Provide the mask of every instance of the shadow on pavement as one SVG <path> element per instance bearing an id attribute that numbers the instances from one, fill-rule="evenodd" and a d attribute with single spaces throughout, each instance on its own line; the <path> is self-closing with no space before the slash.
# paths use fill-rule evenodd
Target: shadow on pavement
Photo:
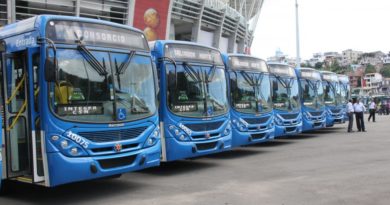
<path id="1" fill-rule="evenodd" d="M 319 133 L 303 133 L 305 134 L 293 135 L 287 136 L 283 138 L 280 139 L 291 140 L 298 140 L 309 139 L 321 136 Z"/>
<path id="2" fill-rule="evenodd" d="M 69 184 L 57 187 L 49 188 L 19 182 L 7 181 L 4 195 L 1 196 L 2 199 L 9 199 L 13 201 L 20 201 L 21 204 L 36 204 L 42 205 L 46 204 L 50 205 L 57 204 L 55 205 L 64 204 L 73 204 L 88 203 L 92 198 L 95 200 L 104 199 L 108 196 L 113 197 L 124 194 L 130 190 L 137 190 L 144 189 L 147 185 L 145 184 L 123 181 L 119 179 L 105 179 L 89 181 L 86 181 L 78 183 Z"/>
<path id="3" fill-rule="evenodd" d="M 245 157 L 253 155 L 260 154 L 267 152 L 268 151 L 260 150 L 251 150 L 245 149 L 245 147 L 241 148 L 237 148 L 230 151 L 223 152 L 205 156 L 203 158 L 222 159 L 232 159 Z"/>
<path id="4" fill-rule="evenodd" d="M 249 147 L 274 147 L 286 145 L 294 143 L 293 141 L 286 141 L 282 139 L 289 139 L 287 138 L 279 138 L 274 140 L 261 143 L 259 143 L 246 146 Z"/>
<path id="5" fill-rule="evenodd" d="M 210 168 L 213 167 L 218 166 L 217 164 L 210 162 L 195 161 L 197 160 L 195 159 L 187 159 L 189 160 L 184 160 L 169 162 L 162 162 L 159 167 L 154 167 L 139 171 L 140 173 L 147 174 L 162 176 L 168 176 L 180 174 L 186 174 L 204 169 Z"/>

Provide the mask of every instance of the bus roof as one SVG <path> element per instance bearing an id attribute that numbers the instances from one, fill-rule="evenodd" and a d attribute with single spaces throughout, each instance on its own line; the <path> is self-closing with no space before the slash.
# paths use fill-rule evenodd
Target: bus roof
<path id="1" fill-rule="evenodd" d="M 312 68 L 304 67 L 302 67 L 298 69 L 297 70 L 299 77 L 306 79 L 322 80 L 320 71 L 317 70 Z"/>
<path id="2" fill-rule="evenodd" d="M 338 78 L 341 83 L 349 83 L 349 77 L 347 75 L 339 74 L 338 73 Z"/>
<path id="3" fill-rule="evenodd" d="M 254 71 L 268 73 L 269 71 L 268 67 L 265 60 L 262 59 L 257 57 L 245 54 L 229 53 L 228 54 L 224 53 L 222 55 L 226 68 L 232 70 L 237 70 Z"/>
<path id="4" fill-rule="evenodd" d="M 320 71 L 322 75 L 323 80 L 329 81 L 332 82 L 339 82 L 339 79 L 337 74 L 333 72 L 329 71 Z"/>
<path id="5" fill-rule="evenodd" d="M 269 68 L 270 72 L 278 76 L 285 76 L 292 77 L 296 78 L 297 77 L 295 72 L 294 68 L 293 68 L 287 64 L 281 63 L 269 62 L 271 63 L 268 63 Z"/>
<path id="6" fill-rule="evenodd" d="M 9 24 L 1 28 L 0 29 L 0 39 L 7 38 L 7 37 L 35 30 L 35 29 L 40 28 L 40 26 L 43 30 L 48 21 L 54 20 L 77 21 L 100 24 L 127 29 L 138 32 L 142 33 L 142 31 L 138 29 L 132 27 L 117 23 L 106 21 L 95 19 L 80 17 L 71 16 L 49 15 L 38 15 L 33 17 L 19 21 L 15 23 Z"/>
<path id="7" fill-rule="evenodd" d="M 215 63 L 219 65 L 223 65 L 222 57 L 221 53 L 218 49 L 208 46 L 192 42 L 185 41 L 167 40 L 156 40 L 158 41 L 149 42 L 149 46 L 154 55 L 158 58 L 167 57 L 180 61 L 184 61 L 210 63 Z M 199 49 L 195 49 L 196 46 Z M 170 50 L 172 52 L 166 52 Z"/>

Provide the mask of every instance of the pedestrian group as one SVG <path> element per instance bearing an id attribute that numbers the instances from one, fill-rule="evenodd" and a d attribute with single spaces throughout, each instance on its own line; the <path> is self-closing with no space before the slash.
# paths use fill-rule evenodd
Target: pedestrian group
<path id="1" fill-rule="evenodd" d="M 347 104 L 347 113 L 349 122 L 348 125 L 348 132 L 354 132 L 352 128 L 353 126 L 353 117 L 355 114 L 356 125 L 359 133 L 360 132 L 366 132 L 364 121 L 364 113 L 366 110 L 366 108 L 363 103 L 358 100 L 360 99 L 355 99 L 352 101 L 351 99 Z M 375 122 L 375 115 L 377 107 L 374 99 L 369 104 L 369 114 L 368 121 L 373 120 L 371 121 Z"/>

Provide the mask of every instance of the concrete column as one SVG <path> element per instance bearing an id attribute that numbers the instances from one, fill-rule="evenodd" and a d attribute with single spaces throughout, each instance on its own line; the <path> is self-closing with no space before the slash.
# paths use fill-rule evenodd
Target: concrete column
<path id="1" fill-rule="evenodd" d="M 135 4 L 136 0 L 128 0 L 127 16 L 126 23 L 127 25 L 132 26 L 133 26 L 133 20 L 134 16 Z"/>
<path id="2" fill-rule="evenodd" d="M 220 42 L 221 36 L 222 38 L 223 26 L 224 22 L 226 13 L 226 9 L 222 10 L 222 12 L 223 12 L 221 17 L 220 24 L 216 29 L 214 33 L 213 46 L 214 47 L 219 49 Z"/>
<path id="3" fill-rule="evenodd" d="M 239 22 L 239 18 L 236 18 L 236 25 L 234 29 L 234 31 L 229 38 L 228 48 L 228 52 L 230 53 L 234 53 L 234 47 L 237 37 L 237 33 Z"/>
<path id="4" fill-rule="evenodd" d="M 80 0 L 75 0 L 75 15 L 76 17 L 80 17 Z"/>
<path id="5" fill-rule="evenodd" d="M 194 42 L 198 42 L 199 38 L 199 34 L 201 29 L 201 20 L 203 15 L 204 7 L 204 0 L 200 0 L 199 2 L 200 6 L 201 6 L 199 11 L 199 15 L 197 19 L 197 21 L 196 19 L 192 28 L 191 41 Z"/>
<path id="6" fill-rule="evenodd" d="M 15 0 L 7 0 L 7 18 L 8 24 L 16 22 L 16 17 Z"/>

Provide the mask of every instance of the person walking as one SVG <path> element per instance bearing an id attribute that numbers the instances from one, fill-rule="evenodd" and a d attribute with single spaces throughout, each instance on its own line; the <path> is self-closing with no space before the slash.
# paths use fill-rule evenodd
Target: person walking
<path id="1" fill-rule="evenodd" d="M 363 103 L 358 100 L 360 99 L 357 99 L 356 104 L 355 102 L 353 106 L 354 108 L 355 115 L 357 127 L 359 132 L 366 132 L 364 122 L 363 114 L 366 110 L 366 109 Z"/>
<path id="2" fill-rule="evenodd" d="M 374 99 L 370 102 L 369 107 L 369 115 L 368 120 L 369 122 L 372 116 L 373 122 L 375 122 L 376 106 L 375 100 Z"/>
<path id="3" fill-rule="evenodd" d="M 347 104 L 347 113 L 349 122 L 348 123 L 348 132 L 353 132 L 352 128 L 353 126 L 353 122 L 354 108 L 352 102 L 352 101 L 350 98 Z"/>

